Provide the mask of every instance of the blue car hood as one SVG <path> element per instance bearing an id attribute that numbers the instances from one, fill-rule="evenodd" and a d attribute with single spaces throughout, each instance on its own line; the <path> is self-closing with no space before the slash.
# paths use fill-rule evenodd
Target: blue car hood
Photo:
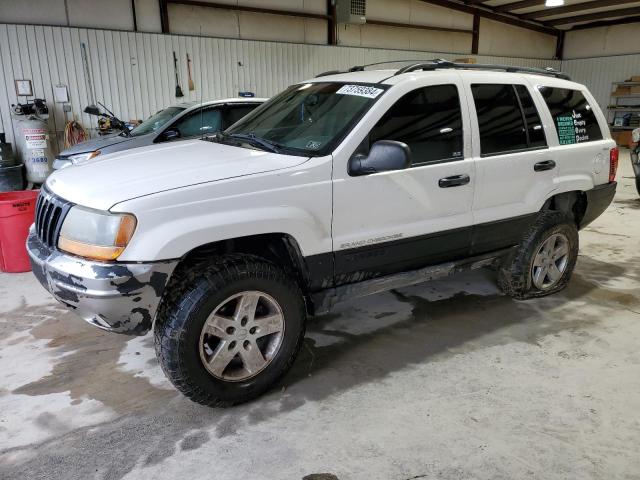
<path id="1" fill-rule="evenodd" d="M 81 153 L 90 152 L 113 145 L 129 141 L 136 137 L 131 137 L 121 136 L 117 134 L 106 136 L 91 139 L 72 146 L 62 151 L 57 157 L 67 157 L 67 156 Z"/>

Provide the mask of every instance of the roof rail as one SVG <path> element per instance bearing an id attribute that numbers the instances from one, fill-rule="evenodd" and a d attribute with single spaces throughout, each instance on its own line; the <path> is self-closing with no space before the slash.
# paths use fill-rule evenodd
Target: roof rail
<path id="1" fill-rule="evenodd" d="M 457 63 L 441 59 L 437 59 L 429 62 L 418 63 L 400 68 L 394 75 L 399 75 L 420 70 L 425 71 L 443 69 L 456 69 L 479 70 L 499 71 L 512 72 L 527 73 L 550 76 L 571 81 L 569 75 L 549 67 L 543 69 L 539 68 L 513 66 L 493 64 L 477 64 Z"/>
<path id="2" fill-rule="evenodd" d="M 360 65 L 353 66 L 345 70 L 332 70 L 320 73 L 321 74 L 316 75 L 316 78 L 330 75 L 346 73 L 364 71 L 366 67 L 393 63 L 416 62 L 424 62 L 424 59 L 406 59 L 402 60 L 393 60 L 377 62 L 368 64 Z"/>
<path id="3" fill-rule="evenodd" d="M 494 64 L 479 64 L 457 63 L 442 59 L 426 60 L 407 59 L 409 60 L 393 60 L 354 66 L 346 70 L 332 70 L 318 74 L 315 78 L 331 75 L 353 72 L 364 71 L 366 67 L 391 63 L 412 62 L 419 62 L 401 68 L 393 75 L 399 75 L 419 70 L 426 71 L 432 71 L 440 69 L 457 69 L 498 71 L 527 73 L 550 76 L 561 79 L 570 80 L 572 79 L 566 74 L 550 67 L 542 68 L 523 67 Z"/>

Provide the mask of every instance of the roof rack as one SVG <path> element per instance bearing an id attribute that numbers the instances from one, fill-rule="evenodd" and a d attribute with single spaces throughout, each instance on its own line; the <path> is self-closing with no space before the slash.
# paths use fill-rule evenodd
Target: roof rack
<path id="1" fill-rule="evenodd" d="M 493 64 L 479 64 L 457 63 L 442 59 L 435 59 L 433 60 L 397 60 L 373 63 L 365 65 L 354 66 L 346 70 L 335 70 L 324 72 L 315 77 L 319 77 L 350 72 L 364 71 L 366 67 L 390 63 L 394 63 L 414 61 L 420 62 L 405 66 L 397 70 L 394 76 L 416 71 L 432 71 L 442 69 L 451 69 L 482 70 L 527 73 L 550 76 L 561 79 L 571 80 L 568 75 L 550 67 L 542 68 L 523 67 Z"/>
<path id="2" fill-rule="evenodd" d="M 330 75 L 346 73 L 362 71 L 365 71 L 365 68 L 368 67 L 386 64 L 394 63 L 417 62 L 424 62 L 424 59 L 406 59 L 402 60 L 393 60 L 378 62 L 367 64 L 361 65 L 357 65 L 345 70 L 332 70 L 321 73 L 315 76 L 316 78 Z"/>

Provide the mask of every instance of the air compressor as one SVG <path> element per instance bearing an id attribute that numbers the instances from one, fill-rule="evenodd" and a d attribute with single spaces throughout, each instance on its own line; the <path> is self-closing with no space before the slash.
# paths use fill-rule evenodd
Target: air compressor
<path id="1" fill-rule="evenodd" d="M 16 128 L 16 146 L 26 170 L 27 181 L 36 184 L 43 184 L 50 173 L 54 155 L 50 146 L 47 120 L 48 118 L 48 108 L 44 99 L 36 99 L 23 104 L 12 105 L 14 118 L 14 124 Z"/>

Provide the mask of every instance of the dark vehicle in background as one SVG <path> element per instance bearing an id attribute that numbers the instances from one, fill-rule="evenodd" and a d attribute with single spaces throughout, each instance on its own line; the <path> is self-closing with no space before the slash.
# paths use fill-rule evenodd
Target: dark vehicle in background
<path id="1" fill-rule="evenodd" d="M 185 140 L 204 135 L 212 134 L 227 128 L 262 104 L 267 99 L 250 97 L 252 98 L 232 98 L 202 102 L 193 102 L 183 103 L 160 110 L 130 131 L 123 131 L 116 134 L 91 139 L 73 146 L 59 153 L 56 157 L 53 164 L 53 169 L 59 169 L 103 155 L 129 149 L 141 147 L 169 141 Z"/>
<path id="2" fill-rule="evenodd" d="M 633 142 L 630 153 L 632 166 L 634 171 L 636 188 L 639 195 L 640 195 L 640 128 L 633 130 L 632 135 L 632 142 Z"/>

